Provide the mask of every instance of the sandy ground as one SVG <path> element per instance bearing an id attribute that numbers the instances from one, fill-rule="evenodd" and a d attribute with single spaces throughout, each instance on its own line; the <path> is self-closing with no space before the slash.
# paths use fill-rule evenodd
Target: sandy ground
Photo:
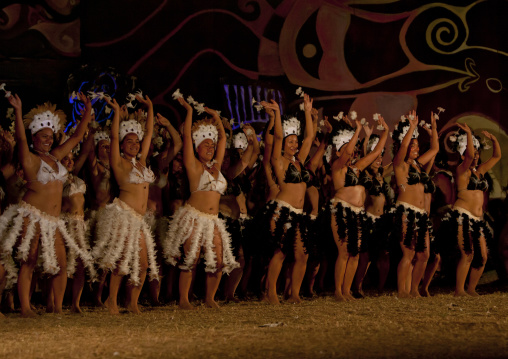
<path id="1" fill-rule="evenodd" d="M 255 301 L 223 305 L 219 311 L 201 307 L 192 312 L 179 310 L 175 304 L 154 308 L 144 307 L 142 315 L 132 315 L 125 312 L 118 316 L 112 316 L 106 311 L 85 306 L 83 315 L 70 314 L 68 308 L 63 315 L 45 314 L 42 307 L 38 319 L 21 319 L 17 313 L 9 314 L 0 323 L 0 358 L 7 358 L 268 358 L 392 358 L 481 358 L 508 357 L 508 293 L 495 292 L 475 298 L 456 298 L 448 293 L 436 295 L 432 298 L 398 299 L 393 293 L 339 304 L 331 297 L 321 297 L 298 305 L 284 304 L 276 307 Z"/>

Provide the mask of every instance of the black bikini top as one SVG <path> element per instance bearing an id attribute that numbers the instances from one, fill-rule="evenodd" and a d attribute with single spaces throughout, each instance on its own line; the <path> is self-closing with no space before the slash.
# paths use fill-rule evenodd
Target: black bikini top
<path id="1" fill-rule="evenodd" d="M 410 165 L 408 172 L 408 185 L 414 185 L 420 183 L 424 186 L 424 193 L 435 193 L 436 187 L 429 175 L 424 171 L 419 172 L 414 166 Z M 421 165 L 415 160 L 416 165 L 421 169 Z"/>
<path id="2" fill-rule="evenodd" d="M 308 170 L 310 176 L 310 180 L 308 184 L 308 187 L 315 187 L 318 189 L 322 188 L 321 187 L 321 182 L 320 177 L 310 170 Z"/>
<path id="3" fill-rule="evenodd" d="M 467 190 L 479 190 L 485 192 L 487 191 L 489 187 L 487 179 L 482 175 L 481 174 L 479 178 L 476 174 L 476 171 L 471 171 L 471 174 L 469 182 L 467 188 Z"/>
<path id="4" fill-rule="evenodd" d="M 348 167 L 345 178 L 345 184 L 344 186 L 346 187 L 359 185 L 360 183 L 360 181 L 356 172 L 352 167 Z"/>
<path id="5" fill-rule="evenodd" d="M 304 182 L 308 184 L 310 180 L 310 175 L 308 170 L 306 169 L 300 164 L 301 170 L 300 172 L 292 162 L 290 162 L 287 169 L 285 174 L 284 181 L 286 183 L 300 183 Z"/>
<path id="6" fill-rule="evenodd" d="M 387 198 L 389 193 L 390 189 L 389 184 L 384 181 L 382 178 L 379 182 L 375 177 L 366 170 L 361 173 L 360 178 L 360 184 L 365 187 L 368 194 L 375 197 L 379 196 L 382 194 Z"/>
<path id="7" fill-rule="evenodd" d="M 424 184 L 423 183 L 421 174 L 424 173 L 419 171 L 413 166 L 411 164 L 409 167 L 408 173 L 408 177 L 407 181 L 408 185 L 414 185 L 420 183 Z M 420 166 L 419 164 L 416 160 L 415 162 L 419 168 Z"/>
<path id="8" fill-rule="evenodd" d="M 434 193 L 436 190 L 436 186 L 429 175 L 428 175 L 425 171 L 420 173 L 421 178 L 421 182 L 424 186 L 424 193 Z"/>

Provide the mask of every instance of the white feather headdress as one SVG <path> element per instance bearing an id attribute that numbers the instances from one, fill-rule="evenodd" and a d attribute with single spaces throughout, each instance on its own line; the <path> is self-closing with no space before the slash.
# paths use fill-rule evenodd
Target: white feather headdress
<path id="1" fill-rule="evenodd" d="M 467 147 L 467 134 L 465 133 L 461 133 L 459 134 L 458 132 L 453 135 L 449 137 L 450 141 L 458 143 L 456 149 L 462 157 Z M 480 147 L 480 143 L 476 137 L 472 135 L 474 149 L 475 148 L 477 151 Z"/>
<path id="2" fill-rule="evenodd" d="M 105 140 L 110 142 L 110 138 L 108 134 L 106 132 L 102 131 L 99 131 L 94 134 L 94 145 L 97 146 L 97 145 L 101 140 Z"/>
<path id="3" fill-rule="evenodd" d="M 233 144 L 235 149 L 240 149 L 245 150 L 248 146 L 248 142 L 245 133 L 241 132 L 239 132 L 233 136 Z"/>
<path id="4" fill-rule="evenodd" d="M 292 117 L 288 119 L 283 121 L 282 125 L 283 129 L 283 136 L 284 138 L 290 135 L 294 135 L 299 136 L 301 131 L 300 126 L 300 122 L 296 117 Z"/>
<path id="5" fill-rule="evenodd" d="M 131 133 L 135 133 L 140 141 L 142 140 L 144 133 L 142 126 L 139 122 L 133 119 L 129 119 L 131 120 L 121 122 L 120 124 L 120 128 L 119 133 L 120 137 L 120 141 L 122 141 L 127 134 Z"/>
<path id="6" fill-rule="evenodd" d="M 197 129 L 192 132 L 192 136 L 196 150 L 201 143 L 202 142 L 207 139 L 211 139 L 214 143 L 216 143 L 218 139 L 218 131 L 216 127 L 212 124 L 201 124 Z"/>
<path id="7" fill-rule="evenodd" d="M 333 137 L 332 141 L 333 143 L 336 147 L 336 151 L 339 151 L 342 146 L 347 143 L 349 143 L 355 132 L 351 130 L 344 129 L 337 132 L 337 134 Z"/>

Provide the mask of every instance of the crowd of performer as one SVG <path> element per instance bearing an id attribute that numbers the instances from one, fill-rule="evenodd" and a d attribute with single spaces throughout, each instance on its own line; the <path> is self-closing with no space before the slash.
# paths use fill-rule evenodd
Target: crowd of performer
<path id="1" fill-rule="evenodd" d="M 336 301 L 351 301 L 364 296 L 363 286 L 370 270 L 376 273 L 377 290 L 382 291 L 392 269 L 395 274 L 398 298 L 427 296 L 436 271 L 452 268 L 456 296 L 478 296 L 476 288 L 485 267 L 492 230 L 484 219 L 489 187 L 486 174 L 502 157 L 497 137 L 483 130 L 483 141 L 464 123 L 459 123 L 447 140 L 456 153 L 457 162 L 453 166 L 440 147 L 437 120 L 441 110 L 420 121 L 415 110 L 403 116 L 392 129 L 380 114 L 374 114 L 370 125 L 353 111 L 332 117 L 319 115 L 310 96 L 303 94 L 301 112 L 295 116 L 281 116 L 281 104 L 271 99 L 261 99 L 257 104 L 269 119 L 259 134 L 251 125 L 234 126 L 218 112 L 176 92 L 174 96 L 185 115 L 181 125 L 155 112 L 149 96 L 131 95 L 129 107 L 108 96 L 102 96 L 112 114 L 109 121 L 96 122 L 91 97 L 80 92 L 77 99 L 83 107 L 81 119 L 65 133 L 66 115 L 48 102 L 26 111 L 18 94 L 9 94 L 8 101 L 14 110 L 12 126 L 3 118 L 0 140 L 0 292 L 4 310 L 15 310 L 18 302 L 22 317 L 37 316 L 31 295 L 36 291 L 44 293 L 47 313 L 61 313 L 65 296 L 70 298 L 72 312 L 81 313 L 80 303 L 84 288 L 90 305 L 105 307 L 113 314 L 119 314 L 121 304 L 131 313 L 141 313 L 138 304 L 141 293 L 146 293 L 153 306 L 176 299 L 181 309 L 196 309 L 195 298 L 201 299 L 206 307 L 217 308 L 217 296 L 233 303 L 254 296 L 270 304 L 301 303 L 302 294 L 312 297 L 323 291 L 325 279 L 330 277 Z M 493 148 L 492 157 L 481 163 L 479 153 L 487 143 Z M 390 135 L 394 147 L 386 146 Z M 419 143 L 419 133 L 426 139 Z"/>

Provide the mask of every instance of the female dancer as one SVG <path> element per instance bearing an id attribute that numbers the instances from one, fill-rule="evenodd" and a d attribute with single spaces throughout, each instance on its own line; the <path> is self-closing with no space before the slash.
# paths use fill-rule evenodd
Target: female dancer
<path id="1" fill-rule="evenodd" d="M 356 119 L 356 128 L 354 132 L 346 115 L 345 120 L 341 121 L 332 140 L 336 150 L 336 158 L 332 163 L 332 175 L 335 191 L 335 196 L 330 202 L 331 214 L 331 224 L 334 240 L 338 249 L 338 255 L 335 267 L 335 298 L 340 301 L 354 300 L 350 290 L 358 264 L 360 247 L 362 243 L 362 225 L 364 214 L 365 190 L 359 181 L 359 174 L 381 154 L 388 136 L 388 127 L 380 115 L 379 122 L 383 127 L 384 131 L 374 150 L 362 158 L 357 159 L 355 163 L 351 164 L 362 126 L 360 121 Z"/>
<path id="2" fill-rule="evenodd" d="M 260 153 L 260 150 L 255 131 L 251 125 L 245 124 L 242 129 L 242 131 L 235 134 L 232 139 L 233 149 L 234 153 L 231 157 L 231 162 L 227 171 L 227 175 L 230 185 L 227 189 L 235 203 L 231 205 L 237 208 L 238 215 L 229 219 L 228 228 L 232 236 L 232 244 L 234 248 L 235 256 L 241 266 L 231 272 L 224 284 L 224 292 L 226 301 L 239 302 L 235 295 L 236 290 L 245 273 L 247 276 L 247 281 L 250 273 L 251 255 L 251 250 L 252 244 L 248 236 L 251 229 L 251 217 L 248 213 L 248 208 L 247 203 L 252 187 L 251 179 L 252 171 Z"/>
<path id="3" fill-rule="evenodd" d="M 179 305 L 181 309 L 196 309 L 191 304 L 188 297 L 195 268 L 199 259 L 199 255 L 203 250 L 205 259 L 206 283 L 205 306 L 213 308 L 219 308 L 214 298 L 223 273 L 229 273 L 239 266 L 232 253 L 230 236 L 225 227 L 224 221 L 218 218 L 220 196 L 226 189 L 227 185 L 226 181 L 220 170 L 224 157 L 226 142 L 226 137 L 221 118 L 215 110 L 204 108 L 213 119 L 207 118 L 192 125 L 192 107 L 182 98 L 177 99 L 187 112 L 184 125 L 183 144 L 183 160 L 189 181 L 191 192 L 190 197 L 185 205 L 177 210 L 173 217 L 165 240 L 163 244 L 165 258 L 172 265 L 180 264 L 179 290 L 180 294 Z"/>
<path id="4" fill-rule="evenodd" d="M 74 134 L 62 144 L 52 149 L 54 134 L 58 131 L 65 116 L 49 103 L 32 110 L 25 118 L 31 121 L 28 127 L 32 133 L 33 151 L 29 147 L 22 118 L 22 103 L 17 95 L 8 98 L 16 113 L 15 124 L 19 158 L 27 181 L 27 191 L 19 204 L 9 207 L 0 219 L 1 261 L 5 268 L 8 288 L 17 282 L 21 308 L 21 316 L 32 317 L 36 315 L 32 310 L 30 304 L 30 292 L 33 272 L 40 253 L 41 255 L 43 272 L 52 275 L 50 295 L 48 297 L 48 309 L 57 313 L 62 313 L 62 304 L 67 281 L 66 245 L 83 259 L 89 258 L 89 253 L 82 251 L 68 234 L 63 221 L 59 218 L 61 210 L 63 185 L 67 178 L 67 170 L 59 161 L 76 146 L 83 137 L 91 117 L 91 101 L 81 93 L 78 98 L 84 102 L 86 110 L 83 117 Z M 17 265 L 15 261 L 20 262 L 19 275 Z"/>
<path id="5" fill-rule="evenodd" d="M 74 166 L 74 152 L 71 152 L 61 159 L 62 165 L 68 170 L 68 177 L 63 188 L 62 209 L 61 218 L 65 221 L 68 232 L 74 239 L 79 247 L 86 252 L 90 252 L 88 224 L 84 219 L 84 210 L 86 186 L 85 182 L 75 175 L 81 169 Z M 72 287 L 72 307 L 71 311 L 75 313 L 82 313 L 79 304 L 85 280 L 85 266 L 88 271 L 91 281 L 95 280 L 96 275 L 93 260 L 90 254 L 89 260 L 85 263 L 81 258 L 77 258 L 76 254 L 73 250 L 69 250 L 67 256 L 67 274 L 69 278 L 73 278 Z"/>
<path id="6" fill-rule="evenodd" d="M 80 153 L 80 157 L 86 156 L 87 169 L 86 173 L 89 177 L 85 178 L 91 186 L 92 195 L 87 196 L 90 200 L 90 207 L 87 211 L 86 215 L 91 236 L 92 245 L 96 238 L 96 224 L 97 220 L 101 215 L 98 213 L 105 208 L 105 206 L 111 202 L 113 198 L 110 182 L 111 178 L 110 161 L 110 135 L 103 129 L 96 130 L 92 127 L 87 138 L 84 142 Z M 100 307 L 104 307 L 102 300 L 102 293 L 108 271 L 99 271 L 98 281 L 95 284 L 93 291 L 93 298 L 95 306 Z"/>
<path id="7" fill-rule="evenodd" d="M 155 240 L 157 252 L 157 263 L 159 267 L 159 277 L 162 277 L 162 265 L 163 261 L 162 246 L 162 242 L 167 230 L 168 220 L 164 216 L 164 205 L 167 201 L 166 192 L 168 185 L 170 172 L 169 167 L 177 153 L 181 151 L 183 143 L 178 132 L 172 125 L 169 120 L 157 112 L 155 119 L 158 125 L 156 136 L 160 136 L 159 140 L 166 137 L 165 134 L 169 136 L 171 140 L 164 144 L 162 150 L 151 159 L 152 168 L 156 176 L 156 180 L 150 184 L 147 209 L 145 219 L 150 226 Z M 161 284 L 160 280 L 150 280 L 150 300 L 152 305 L 156 306 L 160 305 L 159 298 Z M 154 142 L 153 140 L 149 154 L 152 155 L 154 148 Z"/>
<path id="8" fill-rule="evenodd" d="M 496 137 L 486 131 L 482 132 L 484 136 L 492 141 L 494 148 L 492 158 L 478 166 L 480 142 L 473 135 L 471 129 L 466 125 L 456 124 L 465 132 L 455 135 L 457 150 L 461 155 L 462 163 L 457 167 L 456 172 L 457 198 L 449 217 L 454 226 L 461 254 L 461 258 L 457 266 L 455 296 L 477 296 L 476 287 L 485 267 L 487 256 L 486 236 L 491 236 L 490 230 L 483 219 L 484 192 L 488 190 L 488 184 L 484 176 L 501 158 L 501 149 Z M 463 289 L 470 266 L 471 268 L 467 292 Z"/>
<path id="9" fill-rule="evenodd" d="M 138 299 L 149 267 L 151 279 L 158 279 L 158 270 L 155 257 L 154 241 L 149 227 L 143 218 L 147 208 L 149 184 L 155 180 L 154 173 L 145 165 L 151 141 L 153 129 L 153 107 L 151 101 L 147 96 L 144 98 L 138 95 L 136 99 L 148 108 L 146 126 L 146 133 L 141 128 L 141 124 L 135 120 L 123 121 L 120 125 L 120 107 L 116 100 L 105 99 L 114 111 L 114 115 L 111 130 L 111 147 L 110 164 L 120 190 L 119 196 L 110 204 L 106 206 L 97 223 L 97 239 L 93 252 L 100 269 L 112 271 L 110 280 L 109 295 L 106 304 L 111 314 L 119 314 L 117 302 L 117 294 L 124 275 L 130 275 L 127 297 L 128 297 L 127 309 L 131 312 L 136 314 L 140 313 L 138 306 Z"/>
<path id="10" fill-rule="evenodd" d="M 418 132 L 416 128 L 418 121 L 415 111 L 409 114 L 409 118 L 399 122 L 393 133 L 392 138 L 394 142 L 394 155 L 393 163 L 398 194 L 394 216 L 395 229 L 401 228 L 397 233 L 397 239 L 402 251 L 402 258 L 399 263 L 397 271 L 398 296 L 402 298 L 409 297 L 420 297 L 418 290 L 420 282 L 424 274 L 429 255 L 428 215 L 425 210 L 424 195 L 424 185 L 426 176 L 422 174 L 424 166 L 437 154 L 439 147 L 435 117 L 431 112 L 431 126 L 432 130 L 431 143 L 429 150 L 420 156 L 418 142 Z M 408 283 L 410 268 L 416 252 L 416 262 L 414 266 L 410 287 Z"/>
<path id="11" fill-rule="evenodd" d="M 390 186 L 383 178 L 393 170 L 391 163 L 384 167 L 382 165 L 385 149 L 383 149 L 379 155 L 360 175 L 360 184 L 365 187 L 366 194 L 365 207 L 366 219 L 366 230 L 362 232 L 362 241 L 367 243 L 367 251 L 361 252 L 357 272 L 355 277 L 354 290 L 355 295 L 362 297 L 364 296 L 362 285 L 371 260 L 375 261 L 379 272 L 378 291 L 382 291 L 388 275 L 389 267 L 389 244 L 388 238 L 390 226 L 385 213 L 394 196 L 393 191 Z M 372 152 L 381 138 L 377 135 L 370 135 L 373 130 L 364 126 L 366 134 L 365 141 L 364 153 L 368 154 Z"/>
<path id="12" fill-rule="evenodd" d="M 271 241 L 273 245 L 274 253 L 269 264 L 266 282 L 267 292 L 267 299 L 270 304 L 279 304 L 276 288 L 277 280 L 281 270 L 284 260 L 288 254 L 294 255 L 294 263 L 291 276 L 291 295 L 288 300 L 291 303 L 300 303 L 301 299 L 299 295 L 301 285 L 305 274 L 308 255 L 306 249 L 306 229 L 303 210 L 306 188 L 306 184 L 310 178 L 309 174 L 302 164 L 309 152 L 315 135 L 313 129 L 311 113 L 312 107 L 312 100 L 305 94 L 304 102 L 306 130 L 305 138 L 299 147 L 300 123 L 295 117 L 285 121 L 282 126 L 279 106 L 273 99 L 270 104 L 264 104 L 265 108 L 271 108 L 275 113 L 274 141 L 271 161 L 280 191 L 274 200 L 268 204 L 267 214 L 270 218 Z"/>

